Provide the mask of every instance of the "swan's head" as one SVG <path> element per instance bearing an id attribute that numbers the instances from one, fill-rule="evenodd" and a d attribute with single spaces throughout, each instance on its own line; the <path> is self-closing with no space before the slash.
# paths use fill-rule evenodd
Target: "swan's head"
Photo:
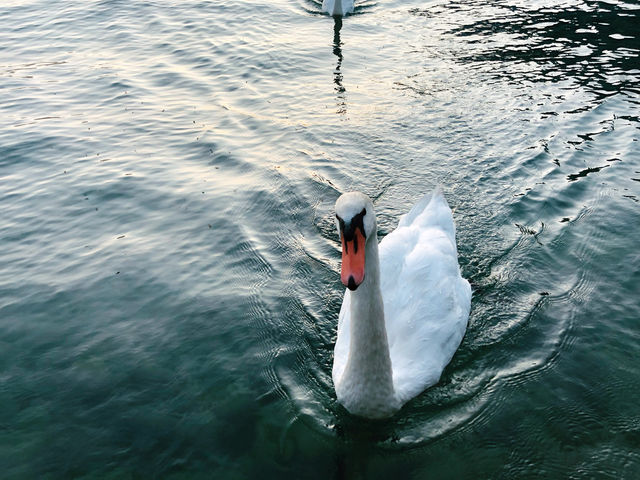
<path id="1" fill-rule="evenodd" d="M 373 205 L 369 197 L 359 192 L 349 192 L 340 196 L 335 205 L 336 221 L 342 245 L 342 257 L 341 282 L 351 290 L 355 290 L 364 280 L 365 272 L 365 244 L 372 239 L 376 241 L 376 223 Z"/>

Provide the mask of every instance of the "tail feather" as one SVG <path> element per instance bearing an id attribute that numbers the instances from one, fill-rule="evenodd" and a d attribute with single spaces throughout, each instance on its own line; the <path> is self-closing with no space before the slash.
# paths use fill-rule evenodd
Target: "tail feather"
<path id="1" fill-rule="evenodd" d="M 439 203 L 447 209 L 449 208 L 443 193 L 442 186 L 436 186 L 431 194 L 425 194 L 412 208 L 408 213 L 402 216 L 398 226 L 406 226 L 411 224 L 428 208 L 436 208 L 436 203 Z"/>

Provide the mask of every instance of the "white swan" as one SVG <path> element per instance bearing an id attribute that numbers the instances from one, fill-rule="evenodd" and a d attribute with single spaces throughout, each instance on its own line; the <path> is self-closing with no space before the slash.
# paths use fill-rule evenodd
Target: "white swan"
<path id="1" fill-rule="evenodd" d="M 349 13 L 353 13 L 354 9 L 354 0 L 323 0 L 322 11 L 327 13 L 332 16 L 343 16 Z"/>
<path id="2" fill-rule="evenodd" d="M 371 418 L 382 418 L 394 414 L 407 401 L 438 381 L 443 370 L 450 361 L 464 336 L 470 311 L 471 287 L 461 276 L 458 262 L 452 213 L 441 191 L 437 189 L 433 194 L 424 196 L 399 222 L 399 226 L 378 244 L 376 236 L 376 221 L 372 201 L 360 192 L 346 193 L 338 199 L 335 206 L 337 223 L 342 243 L 342 262 L 341 279 L 347 288 L 340 312 L 332 375 L 338 400 L 351 414 Z"/>

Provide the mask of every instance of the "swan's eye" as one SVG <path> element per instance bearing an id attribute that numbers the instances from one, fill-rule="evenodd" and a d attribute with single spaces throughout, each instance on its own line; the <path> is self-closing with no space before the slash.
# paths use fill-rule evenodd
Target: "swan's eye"
<path id="1" fill-rule="evenodd" d="M 366 208 L 363 208 L 363 209 L 360 213 L 361 216 L 365 216 L 366 214 Z"/>

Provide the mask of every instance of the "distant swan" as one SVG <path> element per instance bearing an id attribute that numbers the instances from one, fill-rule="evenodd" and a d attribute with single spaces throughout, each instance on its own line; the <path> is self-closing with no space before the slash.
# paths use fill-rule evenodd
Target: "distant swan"
<path id="1" fill-rule="evenodd" d="M 340 312 L 332 375 L 338 400 L 351 414 L 371 418 L 383 418 L 394 414 L 407 401 L 438 381 L 444 368 L 450 361 L 464 336 L 470 311 L 471 287 L 461 276 L 458 262 L 452 213 L 441 191 L 437 189 L 432 195 L 425 196 L 405 215 L 400 218 L 398 227 L 378 244 L 376 234 L 376 220 L 372 202 L 366 195 L 358 192 L 346 193 L 338 199 L 335 206 L 337 225 L 342 244 L 341 281 L 347 288 Z"/>
<path id="2" fill-rule="evenodd" d="M 333 16 L 343 16 L 348 13 L 353 13 L 354 9 L 354 0 L 323 0 L 322 11 L 327 13 Z"/>

